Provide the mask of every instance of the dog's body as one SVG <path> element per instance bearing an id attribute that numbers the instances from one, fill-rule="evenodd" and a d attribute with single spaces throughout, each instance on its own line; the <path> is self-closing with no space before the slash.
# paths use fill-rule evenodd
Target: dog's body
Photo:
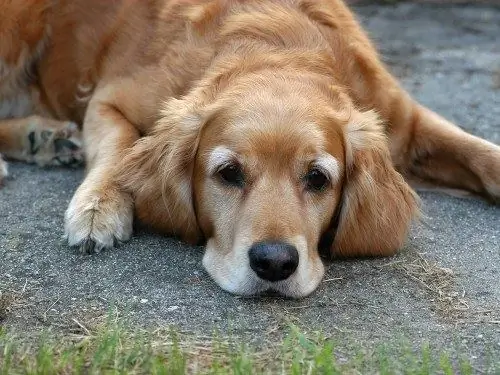
<path id="1" fill-rule="evenodd" d="M 317 247 L 327 247 L 332 254 L 346 256 L 391 255 L 404 243 L 411 220 L 418 214 L 418 198 L 402 177 L 469 191 L 495 200 L 500 197 L 500 147 L 466 133 L 411 99 L 379 62 L 376 53 L 345 5 L 339 0 L 236 1 L 232 0 L 61 1 L 50 1 L 33 15 L 42 25 L 38 41 L 49 39 L 36 61 L 36 86 L 46 118 L 82 123 L 88 174 L 75 194 L 66 213 L 65 231 L 70 245 L 89 251 L 112 247 L 116 241 L 126 241 L 132 233 L 133 211 L 141 221 L 166 234 L 177 235 L 189 242 L 208 241 L 203 265 L 224 289 L 247 295 L 272 288 L 288 296 L 303 296 L 314 290 L 324 273 Z M 5 137 L 19 132 L 26 120 L 21 118 L 17 127 L 0 123 L 0 152 L 5 153 Z M 32 0 L 31 10 L 45 2 Z"/>

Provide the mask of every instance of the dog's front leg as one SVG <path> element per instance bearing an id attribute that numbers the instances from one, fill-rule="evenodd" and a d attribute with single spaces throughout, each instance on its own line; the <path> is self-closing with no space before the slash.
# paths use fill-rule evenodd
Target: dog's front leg
<path id="1" fill-rule="evenodd" d="M 137 129 L 133 126 L 113 102 L 114 94 L 111 90 L 101 90 L 95 94 L 88 107 L 83 126 L 83 135 L 87 165 L 87 174 L 83 182 L 78 188 L 71 201 L 65 215 L 65 233 L 70 246 L 77 246 L 85 253 L 98 252 L 103 249 L 113 247 L 116 243 L 128 240 L 132 234 L 133 212 L 133 201 L 131 195 L 122 191 L 114 181 L 114 170 L 123 157 L 126 149 L 132 146 L 139 136 Z"/>

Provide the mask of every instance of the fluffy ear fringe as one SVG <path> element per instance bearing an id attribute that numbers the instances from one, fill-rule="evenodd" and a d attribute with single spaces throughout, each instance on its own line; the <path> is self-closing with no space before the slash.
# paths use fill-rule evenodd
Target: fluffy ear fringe
<path id="1" fill-rule="evenodd" d="M 116 180 L 123 188 L 134 195 L 137 218 L 144 224 L 163 233 L 179 236 L 185 241 L 191 243 L 197 243 L 201 238 L 201 233 L 197 223 L 192 200 L 192 178 L 193 164 L 197 148 L 200 131 L 203 122 L 195 108 L 186 101 L 173 99 L 167 103 L 160 119 L 151 134 L 138 140 L 128 153 L 116 170 Z"/>
<path id="2" fill-rule="evenodd" d="M 377 115 L 373 110 L 362 113 L 354 113 L 346 131 L 346 147 L 347 179 L 344 194 L 344 205 L 336 239 L 332 249 L 334 255 L 343 256 L 386 256 L 394 254 L 404 244 L 411 224 L 414 218 L 419 216 L 419 198 L 393 166 L 386 137 Z"/>

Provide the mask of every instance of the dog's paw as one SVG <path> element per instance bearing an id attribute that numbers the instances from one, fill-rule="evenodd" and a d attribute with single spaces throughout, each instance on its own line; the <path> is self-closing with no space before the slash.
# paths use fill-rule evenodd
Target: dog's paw
<path id="1" fill-rule="evenodd" d="M 105 249 L 109 249 L 122 242 L 129 240 L 132 234 L 133 220 L 133 208 L 132 197 L 128 194 L 121 192 L 114 188 L 94 190 L 95 189 L 87 189 L 84 182 L 77 191 L 71 201 L 65 215 L 65 236 L 70 246 L 79 248 L 82 253 L 97 253 Z"/>
<path id="2" fill-rule="evenodd" d="M 8 176 L 8 172 L 7 163 L 5 162 L 0 153 L 0 186 L 1 188 L 4 178 Z"/>
<path id="3" fill-rule="evenodd" d="M 64 123 L 64 125 L 59 127 L 51 126 L 51 123 L 40 120 L 28 130 L 26 146 L 30 161 L 40 166 L 77 166 L 82 164 L 84 160 L 80 130 L 77 125 L 71 122 Z"/>

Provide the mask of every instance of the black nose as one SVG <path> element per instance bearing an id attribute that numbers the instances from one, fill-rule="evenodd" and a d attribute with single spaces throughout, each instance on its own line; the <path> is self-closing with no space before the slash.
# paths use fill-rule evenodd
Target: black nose
<path id="1" fill-rule="evenodd" d="M 252 246 L 249 251 L 250 266 L 255 273 L 262 279 L 270 281 L 279 281 L 287 278 L 294 273 L 298 266 L 299 262 L 299 255 L 296 247 L 286 243 L 280 242 L 266 242 L 258 242 Z"/>

